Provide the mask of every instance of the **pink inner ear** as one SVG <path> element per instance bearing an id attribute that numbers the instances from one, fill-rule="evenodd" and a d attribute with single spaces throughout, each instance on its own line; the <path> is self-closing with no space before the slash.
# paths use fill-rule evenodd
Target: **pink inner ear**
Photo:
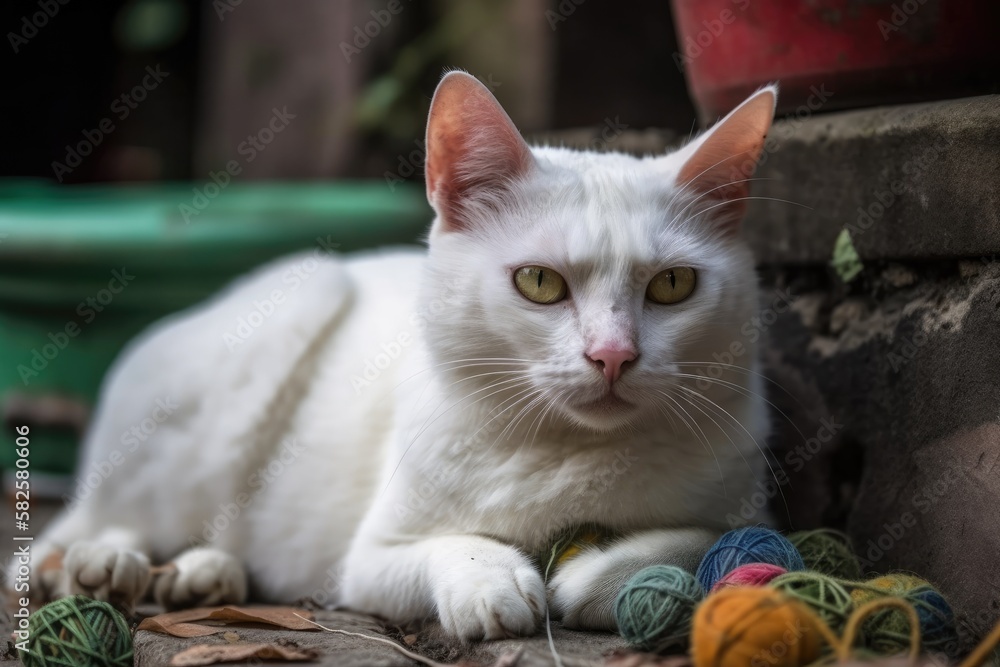
<path id="1" fill-rule="evenodd" d="M 510 182 L 525 174 L 533 163 L 530 150 L 505 112 L 489 91 L 473 77 L 464 73 L 454 72 L 444 77 L 433 98 L 428 124 L 426 172 L 428 198 L 439 214 L 446 230 L 458 230 L 468 226 L 463 205 L 478 194 L 495 196 L 506 190 Z"/>
<path id="2" fill-rule="evenodd" d="M 745 198 L 749 192 L 748 179 L 752 177 L 763 148 L 773 118 L 774 96 L 773 91 L 765 90 L 750 98 L 712 129 L 697 149 L 680 170 L 677 182 L 704 196 L 708 206 L 714 206 L 713 217 L 734 230 L 742 218 L 746 208 Z"/>

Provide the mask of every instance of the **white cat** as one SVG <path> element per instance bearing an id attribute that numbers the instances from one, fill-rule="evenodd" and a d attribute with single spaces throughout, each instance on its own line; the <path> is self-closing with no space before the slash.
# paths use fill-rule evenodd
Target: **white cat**
<path id="1" fill-rule="evenodd" d="M 130 346 L 109 375 L 85 448 L 78 498 L 44 534 L 32 557 L 36 583 L 53 596 L 79 592 L 130 603 L 150 589 L 168 607 L 243 601 L 248 595 L 279 603 L 309 597 L 403 622 L 438 617 L 448 632 L 467 640 L 533 633 L 548 607 L 569 626 L 614 630 L 613 599 L 622 582 L 643 566 L 663 562 L 692 568 L 768 471 L 761 449 L 768 428 L 755 347 L 739 335 L 759 302 L 753 260 L 738 232 L 750 176 L 772 121 L 777 89 L 764 87 L 704 135 L 669 156 L 644 158 L 527 146 L 493 96 L 470 75 L 452 71 L 439 84 L 429 114 L 426 169 L 428 197 L 436 212 L 427 253 L 404 250 L 337 258 L 312 252 L 278 261 L 240 280 L 209 302 L 162 322 Z M 544 550 L 555 536 L 578 525 L 596 525 L 617 536 L 562 564 L 546 584 L 531 554 Z M 713 366 L 713 353 L 724 353 L 742 344 L 733 366 Z M 149 563 L 172 560 L 173 568 L 152 578 Z M 725 372 L 721 379 L 697 381 L 709 366 Z M 41 566 L 46 557 L 65 552 L 61 567 Z"/>

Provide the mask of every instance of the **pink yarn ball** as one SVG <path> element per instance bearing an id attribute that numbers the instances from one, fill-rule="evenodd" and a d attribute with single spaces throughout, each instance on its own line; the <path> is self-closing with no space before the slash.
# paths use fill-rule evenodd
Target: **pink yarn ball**
<path id="1" fill-rule="evenodd" d="M 741 586 L 748 586 L 757 587 L 765 585 L 775 578 L 787 572 L 783 567 L 764 563 L 751 563 L 737 567 L 722 578 L 713 586 L 712 592 L 728 587 Z"/>

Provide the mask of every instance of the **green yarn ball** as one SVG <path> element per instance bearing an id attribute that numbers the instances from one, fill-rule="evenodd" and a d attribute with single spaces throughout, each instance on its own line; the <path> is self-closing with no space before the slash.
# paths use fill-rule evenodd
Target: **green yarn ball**
<path id="1" fill-rule="evenodd" d="M 846 535 L 838 531 L 830 529 L 813 530 L 795 532 L 788 536 L 789 541 L 798 549 L 807 569 L 840 579 L 857 580 L 862 576 L 861 567 Z"/>
<path id="2" fill-rule="evenodd" d="M 133 663 L 133 643 L 129 626 L 124 616 L 107 603 L 98 601 L 79 595 L 59 599 L 44 606 L 30 615 L 28 627 L 28 650 L 18 650 L 23 667 L 130 667 Z"/>
<path id="3" fill-rule="evenodd" d="M 673 649 L 683 649 L 688 642 L 695 606 L 705 597 L 701 586 L 693 575 L 679 567 L 668 565 L 655 565 L 644 569 L 633 576 L 620 590 L 615 603 L 615 615 L 620 633 L 632 646 L 643 651 L 660 653 Z"/>
<path id="4" fill-rule="evenodd" d="M 896 573 L 853 584 L 852 598 L 857 606 L 882 597 L 898 597 L 913 607 L 917 614 L 921 632 L 922 652 L 945 655 L 954 660 L 959 657 L 960 644 L 955 617 L 950 605 L 938 590 L 927 581 L 907 573 Z M 910 622 L 904 613 L 894 608 L 876 610 L 867 618 L 862 626 L 867 646 L 879 655 L 891 655 L 905 652 L 910 646 Z"/>
<path id="5" fill-rule="evenodd" d="M 853 602 L 850 592 L 834 578 L 812 571 L 786 573 L 772 580 L 768 585 L 803 603 L 815 612 L 837 635 L 842 634 L 853 608 Z"/>

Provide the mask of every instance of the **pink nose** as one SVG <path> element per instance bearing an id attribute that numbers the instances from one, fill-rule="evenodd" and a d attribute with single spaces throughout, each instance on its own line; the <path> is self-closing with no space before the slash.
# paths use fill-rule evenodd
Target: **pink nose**
<path id="1" fill-rule="evenodd" d="M 587 353 L 587 357 L 599 366 L 610 384 L 614 383 L 620 376 L 624 365 L 629 362 L 634 361 L 637 357 L 636 353 L 630 349 L 602 348 L 597 350 Z"/>

